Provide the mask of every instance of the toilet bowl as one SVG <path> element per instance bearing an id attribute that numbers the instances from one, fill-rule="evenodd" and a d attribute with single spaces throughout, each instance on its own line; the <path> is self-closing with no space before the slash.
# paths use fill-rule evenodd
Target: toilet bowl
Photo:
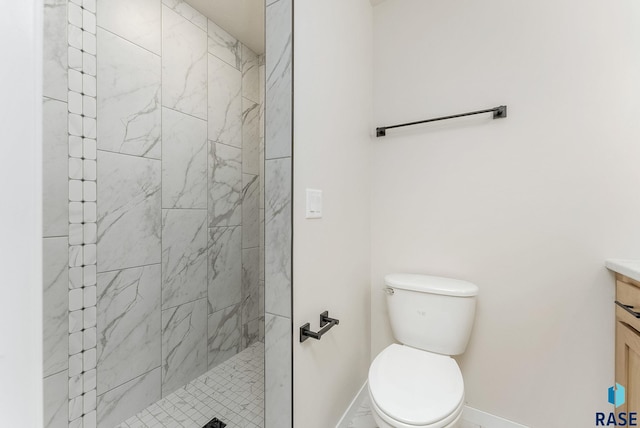
<path id="1" fill-rule="evenodd" d="M 458 425 L 464 405 L 464 384 L 461 372 L 456 361 L 450 356 L 463 353 L 469 339 L 473 323 L 478 286 L 465 281 L 424 275 L 404 274 L 392 274 L 385 277 L 387 301 L 392 329 L 395 337 L 401 344 L 392 344 L 379 353 L 370 366 L 368 378 L 368 390 L 373 415 L 380 428 L 452 428 Z"/>
<path id="2" fill-rule="evenodd" d="M 374 417 L 381 428 L 437 428 L 454 427 L 461 416 L 464 402 L 464 388 L 462 376 L 459 367 L 451 357 L 436 354 L 402 345 L 392 344 L 379 354 L 370 367 L 368 381 L 368 390 Z"/>

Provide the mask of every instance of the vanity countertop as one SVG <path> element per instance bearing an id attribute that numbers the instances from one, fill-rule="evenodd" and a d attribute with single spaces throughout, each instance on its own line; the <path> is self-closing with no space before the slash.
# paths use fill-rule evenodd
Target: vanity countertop
<path id="1" fill-rule="evenodd" d="M 628 277 L 636 281 L 640 281 L 640 260 L 636 259 L 607 259 L 605 265 L 608 269 L 612 271 Z"/>

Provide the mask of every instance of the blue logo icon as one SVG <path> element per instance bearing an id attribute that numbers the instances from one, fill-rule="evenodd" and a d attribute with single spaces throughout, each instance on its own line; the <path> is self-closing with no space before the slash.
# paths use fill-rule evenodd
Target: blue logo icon
<path id="1" fill-rule="evenodd" d="M 608 402 L 613 405 L 617 408 L 625 403 L 625 389 L 621 384 L 616 383 L 615 387 L 611 386 L 608 390 Z"/>

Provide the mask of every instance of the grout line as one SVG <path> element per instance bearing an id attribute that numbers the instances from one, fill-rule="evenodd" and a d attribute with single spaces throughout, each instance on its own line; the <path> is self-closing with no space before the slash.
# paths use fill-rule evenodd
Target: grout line
<path id="1" fill-rule="evenodd" d="M 132 41 L 125 37 L 100 25 L 96 25 L 96 29 L 100 29 L 106 32 L 139 48 L 159 58 L 162 56 L 137 43 Z M 98 32 L 96 30 L 96 37 L 97 39 L 97 34 Z"/>
<path id="2" fill-rule="evenodd" d="M 68 367 L 64 369 L 50 374 L 46 376 L 43 376 L 43 380 L 45 380 L 49 378 L 60 374 L 66 371 L 68 371 Z"/>
<path id="3" fill-rule="evenodd" d="M 160 315 L 159 319 L 160 323 L 159 327 L 160 343 L 160 385 L 159 396 L 163 399 L 163 392 L 164 372 L 165 362 L 163 357 L 164 339 L 165 333 L 163 327 L 163 319 L 162 315 L 163 311 L 164 296 L 163 291 L 163 280 L 164 266 L 162 253 L 164 252 L 163 229 L 163 223 L 162 207 L 164 206 L 163 193 L 163 172 L 165 164 L 164 153 L 165 139 L 164 132 L 164 115 L 162 111 L 164 99 L 163 97 L 164 79 L 164 69 L 162 65 L 164 54 L 164 12 L 163 5 L 161 2 L 160 9 L 160 138 L 161 142 L 160 147 L 161 166 L 160 177 L 160 234 L 161 257 L 160 266 L 160 282 L 159 286 L 160 290 Z"/>
<path id="4" fill-rule="evenodd" d="M 66 104 L 68 104 L 68 100 L 62 100 L 54 97 L 43 95 L 43 102 L 46 101 L 55 101 L 60 102 Z M 68 86 L 68 82 L 65 82 L 65 86 L 67 86 L 67 94 L 69 90 Z"/>
<path id="5" fill-rule="evenodd" d="M 240 145 L 241 149 L 240 158 L 240 175 L 242 189 L 240 195 L 241 200 L 240 207 L 240 219 L 242 226 L 240 240 L 240 263 L 241 267 L 240 284 L 240 294 L 241 298 L 239 308 L 239 348 L 242 352 L 245 343 L 244 330 L 244 319 L 243 314 L 244 303 L 248 296 L 245 296 L 245 283 L 246 271 L 245 266 L 246 262 L 242 249 L 242 245 L 247 235 L 247 229 L 244 224 L 245 204 L 245 199 L 243 174 L 245 163 L 245 127 L 243 99 L 244 89 L 244 66 L 245 62 L 243 44 L 238 41 L 238 46 L 240 58 L 239 64 L 240 80 L 240 90 L 239 94 L 240 100 Z"/>
<path id="6" fill-rule="evenodd" d="M 173 111 L 173 112 L 185 115 L 190 117 L 207 123 L 208 126 L 208 118 L 206 119 L 196 116 L 192 114 L 181 111 L 169 106 L 164 105 L 161 101 L 161 108 L 162 108 Z M 162 86 L 162 77 L 161 79 L 161 88 Z M 208 106 L 207 109 L 208 111 Z"/>
<path id="7" fill-rule="evenodd" d="M 219 61 L 239 72 L 242 74 L 242 69 L 237 67 L 237 65 L 232 64 L 227 61 L 227 60 L 212 52 L 209 49 L 208 43 L 209 39 L 213 40 L 213 37 L 210 36 L 207 31 L 207 54 L 210 55 Z M 234 56 L 235 59 L 238 56 L 232 52 L 231 52 Z M 241 67 L 242 65 L 242 60 L 240 60 L 241 62 Z M 239 40 L 238 43 L 240 43 Z"/>
<path id="8" fill-rule="evenodd" d="M 160 209 L 164 211 L 167 210 L 173 210 L 192 211 L 206 211 L 209 209 L 205 208 L 189 208 L 171 207 L 163 207 Z"/>
<path id="9" fill-rule="evenodd" d="M 206 36 L 207 34 L 208 36 L 208 20 L 207 23 L 207 30 L 203 29 L 188 18 L 187 18 L 177 11 L 163 3 L 162 4 L 163 12 L 161 13 L 164 13 L 164 8 L 172 12 L 192 25 L 200 31 L 204 32 Z M 193 9 L 197 12 L 200 13 L 199 11 L 195 10 L 195 8 Z"/>
<path id="10" fill-rule="evenodd" d="M 108 273 L 117 272 L 129 269 L 134 269 L 148 267 L 159 265 L 161 265 L 161 262 L 155 262 L 157 263 L 152 263 L 136 266 L 127 267 L 112 269 L 111 270 L 99 271 L 96 272 L 97 275 L 105 273 Z"/>
<path id="11" fill-rule="evenodd" d="M 209 327 L 210 291 L 211 271 L 210 267 L 211 263 L 210 256 L 210 252 L 212 248 L 212 237 L 209 229 L 210 221 L 209 209 L 212 204 L 210 200 L 211 198 L 211 190 L 210 185 L 212 169 L 210 167 L 211 152 L 212 148 L 209 142 L 209 123 L 210 107 L 209 103 L 210 97 L 210 81 L 209 56 L 209 20 L 207 16 L 206 24 L 207 28 L 206 33 L 206 88 L 207 92 L 206 101 L 207 122 L 206 137 L 207 140 L 205 144 L 206 148 L 205 152 L 206 160 L 206 196 L 207 212 L 205 221 L 206 229 L 207 248 L 206 257 L 206 288 L 205 292 L 206 298 L 206 323 L 205 327 L 206 337 L 205 336 L 206 344 L 206 361 L 207 369 L 210 369 L 210 361 L 209 348 L 210 336 Z"/>
<path id="12" fill-rule="evenodd" d="M 185 305 L 197 302 L 204 299 L 207 299 L 207 296 L 203 296 L 205 297 L 199 297 L 195 299 L 182 303 L 181 303 L 164 308 L 161 305 L 161 311 L 165 312 L 163 311 L 174 309 L 179 307 Z"/>
<path id="13" fill-rule="evenodd" d="M 161 159 L 148 157 L 137 155 L 119 152 L 97 148 L 96 150 L 97 152 L 101 152 L 119 155 L 132 157 L 144 160 L 159 161 L 161 161 Z"/>
<path id="14" fill-rule="evenodd" d="M 230 144 L 219 142 L 212 140 L 209 139 L 208 141 L 213 144 L 218 144 L 222 145 L 236 149 L 240 150 L 242 154 L 242 146 L 238 147 L 239 146 L 234 146 Z"/>
<path id="15" fill-rule="evenodd" d="M 288 159 L 292 159 L 292 155 L 288 155 L 288 156 L 277 157 L 271 158 L 266 158 L 265 156 L 265 164 L 269 161 L 281 160 Z"/>

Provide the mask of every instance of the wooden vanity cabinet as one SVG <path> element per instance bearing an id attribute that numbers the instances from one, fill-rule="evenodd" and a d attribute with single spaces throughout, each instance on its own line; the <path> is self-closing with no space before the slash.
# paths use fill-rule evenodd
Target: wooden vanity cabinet
<path id="1" fill-rule="evenodd" d="M 616 413 L 627 412 L 640 412 L 640 282 L 616 273 L 616 301 L 627 307 L 623 308 L 616 302 L 615 313 L 616 317 L 615 346 L 615 378 L 617 383 L 625 387 L 626 393 L 626 403 L 616 409 Z"/>

